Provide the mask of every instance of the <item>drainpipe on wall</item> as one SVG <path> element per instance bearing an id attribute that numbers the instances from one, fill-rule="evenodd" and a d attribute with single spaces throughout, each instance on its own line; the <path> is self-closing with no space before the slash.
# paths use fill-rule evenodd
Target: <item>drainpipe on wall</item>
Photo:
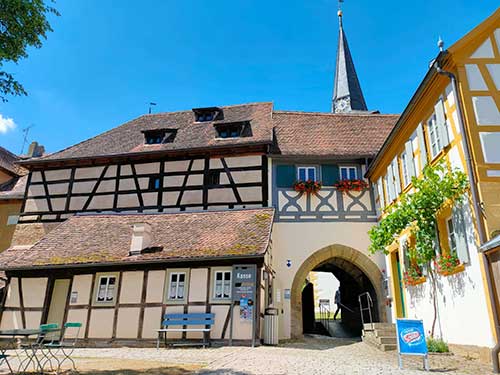
<path id="1" fill-rule="evenodd" d="M 486 242 L 486 234 L 481 219 L 482 213 L 477 186 L 477 181 L 475 171 L 472 164 L 471 153 L 471 148 L 464 124 L 464 120 L 461 100 L 459 94 L 456 76 L 452 73 L 441 69 L 437 60 L 434 64 L 437 73 L 448 77 L 452 84 L 452 88 L 455 98 L 458 123 L 461 132 L 467 171 L 470 177 L 470 186 L 474 213 L 480 241 L 479 247 Z M 488 291 L 488 296 L 490 300 L 497 339 L 495 345 L 491 350 L 491 355 L 494 373 L 500 373 L 500 365 L 498 356 L 500 352 L 500 332 L 498 324 L 498 314 L 496 302 L 493 297 L 494 293 L 492 285 L 492 278 L 489 265 L 489 261 L 484 252 L 480 252 L 482 257 L 483 263 L 486 268 L 485 272 Z"/>

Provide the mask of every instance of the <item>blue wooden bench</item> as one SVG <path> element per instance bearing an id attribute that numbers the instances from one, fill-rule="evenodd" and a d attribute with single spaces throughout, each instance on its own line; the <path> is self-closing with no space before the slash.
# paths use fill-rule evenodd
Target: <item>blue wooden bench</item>
<path id="1" fill-rule="evenodd" d="M 159 349 L 160 341 L 163 335 L 165 346 L 167 346 L 167 332 L 203 332 L 203 340 L 201 344 L 204 348 L 209 344 L 208 335 L 214 322 L 215 314 L 211 313 L 189 313 L 187 314 L 165 314 L 163 320 L 161 329 L 157 330 L 158 334 L 157 349 Z M 180 344 L 178 343 L 174 345 L 192 345 L 192 343 Z M 204 326 L 202 327 L 192 327 L 194 326 Z M 173 326 L 179 328 L 170 328 Z"/>

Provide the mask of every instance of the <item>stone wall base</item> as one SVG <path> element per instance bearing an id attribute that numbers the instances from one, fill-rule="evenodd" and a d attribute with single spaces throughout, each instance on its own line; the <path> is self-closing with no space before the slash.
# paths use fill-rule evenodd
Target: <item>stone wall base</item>
<path id="1" fill-rule="evenodd" d="M 469 345 L 449 344 L 449 348 L 452 353 L 468 358 L 476 359 L 483 363 L 491 364 L 491 348 Z"/>

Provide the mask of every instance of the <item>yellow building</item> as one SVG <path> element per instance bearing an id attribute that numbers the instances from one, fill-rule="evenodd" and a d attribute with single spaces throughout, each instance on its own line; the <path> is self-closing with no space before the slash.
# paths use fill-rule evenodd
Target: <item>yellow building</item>
<path id="1" fill-rule="evenodd" d="M 392 318 L 407 317 L 423 319 L 427 331 L 433 325 L 434 309 L 438 310 L 435 332 L 451 344 L 472 345 L 487 357 L 498 340 L 496 304 L 492 302 L 490 273 L 479 247 L 497 234 L 500 227 L 500 8 L 495 13 L 447 50 L 439 42 L 440 52 L 366 174 L 373 184 L 380 217 L 397 201 L 401 193 L 412 191 L 412 176 L 420 177 L 425 166 L 444 159 L 450 168 L 462 170 L 467 174 L 470 183 L 469 198 L 462 206 L 443 207 L 436 216 L 439 241 L 438 252 L 456 255 L 461 263 L 451 272 L 438 274 L 437 306 L 433 306 L 431 282 L 424 275 L 415 286 L 405 285 L 402 274 L 409 268 L 407 250 L 412 239 L 408 231 L 403 231 L 388 249 L 387 261 L 392 309 Z"/>

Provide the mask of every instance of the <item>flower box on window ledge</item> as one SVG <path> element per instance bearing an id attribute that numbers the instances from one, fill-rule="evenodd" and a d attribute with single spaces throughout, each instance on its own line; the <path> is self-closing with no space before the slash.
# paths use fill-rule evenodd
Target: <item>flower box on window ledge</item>
<path id="1" fill-rule="evenodd" d="M 465 266 L 461 263 L 456 254 L 452 253 L 453 254 L 444 254 L 436 257 L 434 262 L 437 270 L 440 274 L 444 276 L 449 276 L 461 272 L 465 270 Z"/>
<path id="2" fill-rule="evenodd" d="M 348 191 L 358 191 L 356 192 L 362 191 L 368 188 L 368 184 L 366 181 L 359 179 L 345 179 L 337 181 L 334 185 L 334 186 L 337 190 L 342 192 L 344 193 Z"/>
<path id="3" fill-rule="evenodd" d="M 296 192 L 305 192 L 306 194 L 310 194 L 315 193 L 320 190 L 321 190 L 322 184 L 322 183 L 318 181 L 314 181 L 310 180 L 304 181 L 299 180 L 299 181 L 294 182 L 293 187 Z"/>
<path id="4" fill-rule="evenodd" d="M 403 281 L 406 287 L 407 286 L 415 286 L 423 283 L 426 281 L 426 277 L 422 274 L 420 267 L 416 266 L 411 266 L 404 272 L 403 277 Z"/>

